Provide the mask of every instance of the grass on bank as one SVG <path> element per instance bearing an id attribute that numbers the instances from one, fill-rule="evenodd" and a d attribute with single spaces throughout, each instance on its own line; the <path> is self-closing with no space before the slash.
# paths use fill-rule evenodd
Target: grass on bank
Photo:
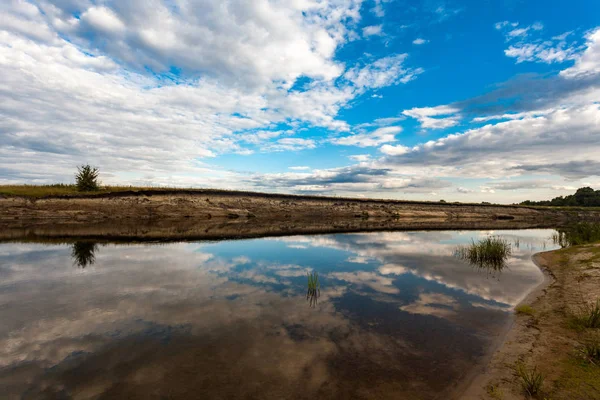
<path id="1" fill-rule="evenodd" d="M 536 397 L 541 394 L 544 381 L 545 378 L 543 374 L 537 370 L 537 367 L 529 368 L 520 362 L 515 369 L 516 373 L 520 380 L 522 385 L 523 391 L 531 397 Z"/>
<path id="2" fill-rule="evenodd" d="M 534 315 L 535 311 L 534 310 L 531 306 L 527 305 L 520 305 L 515 308 L 516 313 L 519 314 L 530 315 Z"/>
<path id="3" fill-rule="evenodd" d="M 51 185 L 0 185 L 0 195 L 19 196 L 37 198 L 51 196 L 82 196 L 89 195 L 91 192 L 82 192 L 78 190 L 77 185 L 73 184 L 55 184 Z M 181 188 L 128 186 L 101 186 L 92 194 L 107 193 L 115 193 L 129 191 L 144 191 L 149 190 L 153 191 L 176 190 Z"/>
<path id="4" fill-rule="evenodd" d="M 600 241 L 600 223 L 589 223 L 585 222 L 572 225 L 566 228 L 558 229 L 552 238 L 554 243 L 561 246 L 562 248 L 598 242 Z"/>

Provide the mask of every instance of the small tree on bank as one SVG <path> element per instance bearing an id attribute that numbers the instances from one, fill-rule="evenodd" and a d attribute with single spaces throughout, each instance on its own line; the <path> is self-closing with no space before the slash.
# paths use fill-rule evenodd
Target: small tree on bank
<path id="1" fill-rule="evenodd" d="M 99 172 L 97 168 L 92 167 L 89 165 L 83 165 L 80 167 L 78 167 L 78 172 L 75 174 L 77 190 L 81 192 L 95 191 L 99 190 L 98 178 Z"/>

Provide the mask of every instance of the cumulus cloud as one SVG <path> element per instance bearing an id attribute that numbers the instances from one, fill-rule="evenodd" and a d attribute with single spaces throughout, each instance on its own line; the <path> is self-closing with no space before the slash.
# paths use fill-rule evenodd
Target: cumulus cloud
<path id="1" fill-rule="evenodd" d="M 402 83 L 406 83 L 416 78 L 423 70 L 419 68 L 413 69 L 404 67 L 403 64 L 407 57 L 407 54 L 399 54 L 397 55 L 385 57 L 363 67 L 355 67 L 349 70 L 345 74 L 345 78 L 353 83 L 359 88 L 368 88 L 372 89 Z"/>
<path id="2" fill-rule="evenodd" d="M 597 28 L 586 35 L 586 49 L 575 58 L 575 65 L 562 71 L 561 70 L 561 75 L 568 78 L 579 78 L 587 76 L 600 75 L 600 28 Z"/>
<path id="3" fill-rule="evenodd" d="M 386 143 L 396 141 L 395 135 L 402 131 L 402 127 L 393 126 L 387 127 L 379 128 L 372 132 L 362 133 L 331 140 L 334 144 L 343 145 L 363 147 L 377 146 Z"/>
<path id="4" fill-rule="evenodd" d="M 382 25 L 374 25 L 370 26 L 367 26 L 362 29 L 363 35 L 364 37 L 377 36 L 381 36 L 383 33 L 382 29 Z"/>
<path id="5" fill-rule="evenodd" d="M 600 145 L 600 137 L 598 133 L 598 120 L 600 120 L 600 105 L 592 104 L 584 106 L 557 109 L 543 116 L 534 116 L 488 125 L 449 136 L 413 147 L 410 151 L 397 156 L 390 156 L 383 164 L 390 168 L 394 165 L 400 165 L 404 168 L 430 168 L 437 175 L 484 177 L 509 176 L 518 170 L 551 172 L 568 178 L 589 176 L 598 174 L 597 150 Z M 556 162 L 557 158 L 565 161 Z"/>
<path id="6" fill-rule="evenodd" d="M 429 41 L 422 38 L 416 38 L 412 43 L 416 45 L 420 45 L 424 44 L 428 42 Z"/>
<path id="7" fill-rule="evenodd" d="M 345 43 L 359 18 L 360 0 L 331 0 L 320 2 L 281 2 L 207 1 L 199 7 L 190 1 L 178 2 L 176 7 L 161 1 L 152 3 L 107 1 L 97 5 L 86 1 L 41 2 L 35 3 L 13 0 L 1 3 L 0 36 L 0 161 L 1 183 L 29 181 L 38 183 L 71 180 L 74 166 L 86 161 L 102 167 L 104 183 L 236 186 L 238 181 L 232 172 L 208 166 L 204 160 L 225 153 L 250 154 L 258 150 L 247 146 L 256 146 L 265 151 L 292 151 L 315 148 L 319 143 L 313 139 L 292 137 L 300 127 L 322 127 L 333 130 L 349 130 L 348 124 L 337 119 L 338 112 L 352 100 L 371 89 L 410 81 L 420 72 L 404 65 L 406 55 L 386 57 L 357 65 L 344 65 L 334 60 L 335 50 Z M 302 90 L 292 87 L 300 76 L 309 81 Z M 287 123 L 289 128 L 275 129 Z"/>
<path id="8" fill-rule="evenodd" d="M 403 111 L 404 115 L 417 119 L 423 128 L 428 129 L 442 129 L 454 126 L 458 124 L 460 116 L 456 115 L 460 110 L 451 106 L 443 105 L 443 106 L 415 108 Z"/>

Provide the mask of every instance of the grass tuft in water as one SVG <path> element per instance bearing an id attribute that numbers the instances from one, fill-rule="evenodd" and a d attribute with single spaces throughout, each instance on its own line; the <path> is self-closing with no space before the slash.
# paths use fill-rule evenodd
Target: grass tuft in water
<path id="1" fill-rule="evenodd" d="M 95 262 L 95 254 L 98 249 L 98 245 L 93 242 L 78 241 L 72 244 L 71 255 L 75 263 L 78 267 L 85 268 L 94 264 Z"/>
<path id="2" fill-rule="evenodd" d="M 455 251 L 455 256 L 464 260 L 477 267 L 499 271 L 503 269 L 506 265 L 506 261 L 512 253 L 511 245 L 504 239 L 494 236 L 490 236 L 477 242 L 473 241 L 469 246 L 458 246 Z"/>
<path id="3" fill-rule="evenodd" d="M 541 392 L 544 381 L 544 375 L 536 369 L 538 368 L 533 366 L 533 369 L 528 368 L 522 363 L 518 363 L 515 370 L 516 371 L 516 375 L 520 378 L 522 387 L 525 393 L 532 397 L 538 396 Z"/>
<path id="4" fill-rule="evenodd" d="M 317 272 L 307 272 L 308 283 L 307 298 L 311 307 L 316 306 L 318 299 L 320 295 L 320 286 L 318 274 Z"/>

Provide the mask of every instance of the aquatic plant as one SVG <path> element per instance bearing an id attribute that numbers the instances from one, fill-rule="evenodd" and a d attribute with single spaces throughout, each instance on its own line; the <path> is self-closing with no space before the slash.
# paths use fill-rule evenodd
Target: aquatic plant
<path id="1" fill-rule="evenodd" d="M 600 241 L 600 223 L 589 223 L 585 222 L 572 225 L 566 228 L 557 229 L 557 232 L 552 235 L 552 239 L 555 244 L 560 246 L 561 248 L 592 243 Z"/>
<path id="2" fill-rule="evenodd" d="M 95 262 L 95 254 L 98 248 L 97 244 L 93 242 L 87 242 L 79 241 L 72 244 L 71 255 L 74 261 L 74 264 L 82 268 L 93 265 Z"/>
<path id="3" fill-rule="evenodd" d="M 99 173 L 98 169 L 89 165 L 83 165 L 80 167 L 78 167 L 78 171 L 75 176 L 76 182 L 77 190 L 81 192 L 95 191 L 99 190 L 98 177 Z"/>
<path id="4" fill-rule="evenodd" d="M 469 246 L 458 246 L 455 250 L 455 256 L 462 259 L 479 268 L 495 271 L 500 271 L 506 267 L 506 261 L 512 253 L 511 245 L 504 239 L 496 236 L 490 236 L 477 242 L 473 241 Z"/>
<path id="5" fill-rule="evenodd" d="M 306 297 L 308 302 L 309 300 L 309 305 L 312 307 L 316 306 L 318 299 L 320 296 L 320 286 L 318 274 L 317 272 L 307 272 L 308 284 L 308 288 Z"/>
<path id="6" fill-rule="evenodd" d="M 529 369 L 522 363 L 518 363 L 515 370 L 517 375 L 520 379 L 523 390 L 530 396 L 533 397 L 539 395 L 541 392 L 545 376 L 537 370 L 537 367 L 533 367 L 533 369 Z"/>

